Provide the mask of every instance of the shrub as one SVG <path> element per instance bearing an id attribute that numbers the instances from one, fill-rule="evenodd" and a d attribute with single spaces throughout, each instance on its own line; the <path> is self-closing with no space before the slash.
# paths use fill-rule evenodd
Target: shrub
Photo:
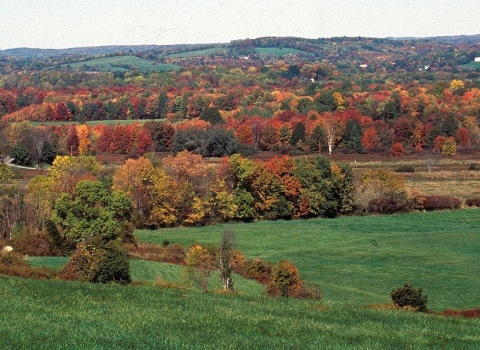
<path id="1" fill-rule="evenodd" d="M 11 252 L 7 252 L 0 255 L 0 264 L 8 266 L 14 266 L 12 265 L 23 266 L 27 266 L 28 264 L 26 257 L 22 254 L 18 252 L 14 251 L 9 251 Z"/>
<path id="2" fill-rule="evenodd" d="M 476 171 L 480 170 L 480 166 L 476 163 L 471 163 L 469 166 L 468 170 L 472 171 Z"/>
<path id="3" fill-rule="evenodd" d="M 403 165 L 395 169 L 395 172 L 406 173 L 414 173 L 415 171 L 414 167 L 413 166 Z"/>
<path id="4" fill-rule="evenodd" d="M 261 283 L 266 284 L 269 282 L 272 271 L 272 264 L 269 262 L 256 258 L 251 260 L 250 260 L 245 263 L 245 277 L 251 279 L 257 280 Z"/>
<path id="5" fill-rule="evenodd" d="M 33 267 L 29 264 L 24 255 L 17 252 L 11 251 L 11 252 L 0 254 L 0 274 L 25 278 L 42 279 L 51 279 L 56 277 L 56 271 L 45 267 Z"/>
<path id="6" fill-rule="evenodd" d="M 474 206 L 476 207 L 480 207 L 480 198 L 468 198 L 470 199 L 466 199 L 465 204 L 466 206 L 470 207 Z"/>
<path id="7" fill-rule="evenodd" d="M 20 253 L 31 256 L 50 256 L 54 255 L 52 249 L 53 244 L 51 237 L 46 234 L 40 233 L 32 235 L 21 235 L 17 237 L 12 240 L 12 244 L 15 250 Z"/>
<path id="8" fill-rule="evenodd" d="M 83 281 L 97 283 L 108 283 L 113 282 L 123 284 L 127 284 L 131 282 L 130 269 L 128 257 L 126 251 L 119 242 L 115 241 L 104 242 L 96 238 L 89 238 L 84 242 L 80 242 L 71 257 L 69 261 L 62 269 L 60 275 L 62 279 Z"/>
<path id="9" fill-rule="evenodd" d="M 428 211 L 438 210 L 451 209 L 459 209 L 461 206 L 461 202 L 458 198 L 443 196 L 425 196 L 423 204 L 423 208 Z"/>
<path id="10" fill-rule="evenodd" d="M 271 279 L 268 285 L 267 289 L 267 293 L 269 296 L 280 297 L 294 297 L 299 294 L 302 288 L 302 281 L 299 273 L 297 269 L 292 262 L 283 260 L 273 266 L 271 275 Z"/>
<path id="11" fill-rule="evenodd" d="M 390 294 L 393 302 L 395 306 L 402 307 L 411 307 L 420 312 L 425 312 L 427 311 L 426 307 L 428 295 L 422 295 L 423 291 L 421 287 L 417 290 L 414 289 L 410 283 L 406 282 L 403 286 L 392 290 Z"/>
<path id="12" fill-rule="evenodd" d="M 384 198 L 375 198 L 369 201 L 368 206 L 368 208 L 369 212 L 381 214 L 391 214 L 397 212 L 399 212 L 403 210 L 403 206 L 397 202 L 398 201 L 392 198 L 382 197 Z"/>

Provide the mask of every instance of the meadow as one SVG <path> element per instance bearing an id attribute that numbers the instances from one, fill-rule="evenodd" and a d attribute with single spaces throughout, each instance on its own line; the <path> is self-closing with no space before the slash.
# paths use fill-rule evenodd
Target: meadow
<path id="1" fill-rule="evenodd" d="M 391 303 L 390 291 L 408 281 L 415 287 L 422 287 L 429 296 L 428 308 L 432 310 L 479 308 L 478 289 L 480 281 L 480 209 L 464 209 L 466 210 L 391 215 L 387 216 L 345 217 L 334 219 L 324 219 L 281 221 L 262 221 L 246 224 L 225 224 L 205 227 L 164 229 L 151 231 L 147 230 L 137 230 L 136 235 L 141 242 L 162 243 L 166 238 L 171 244 L 178 243 L 185 246 L 195 243 L 219 243 L 222 232 L 229 226 L 235 231 L 237 242 L 236 246 L 250 259 L 258 257 L 275 263 L 283 259 L 293 261 L 305 280 L 319 285 L 323 293 L 324 300 L 362 305 Z"/>
<path id="2" fill-rule="evenodd" d="M 167 55 L 166 57 L 171 58 L 181 58 L 202 57 L 207 57 L 213 55 L 218 55 L 228 51 L 228 48 L 217 47 L 215 48 L 210 48 L 206 49 L 189 51 L 172 54 Z"/>
<path id="3" fill-rule="evenodd" d="M 85 68 L 93 69 L 99 71 L 108 71 L 115 72 L 113 71 L 123 72 L 130 71 L 134 68 L 144 73 L 151 71 L 157 71 L 178 70 L 179 66 L 168 64 L 156 64 L 151 61 L 134 56 L 116 56 L 114 57 L 102 57 L 80 62 L 63 65 L 64 68 L 79 69 L 81 70 Z"/>
<path id="4" fill-rule="evenodd" d="M 0 277 L 0 306 L 3 310 L 0 316 L 0 345 L 2 349 L 261 349 L 421 349 L 430 348 L 453 349 L 476 349 L 480 346 L 479 319 L 465 319 L 405 311 L 354 306 L 347 303 L 301 301 L 290 299 L 274 299 L 241 295 L 203 293 L 141 285 L 124 286 L 114 285 L 98 285 L 86 283 L 32 280 L 9 277 Z"/>
<path id="5" fill-rule="evenodd" d="M 271 47 L 258 47 L 255 49 L 261 58 L 263 58 L 267 56 L 282 56 L 300 54 L 304 54 L 308 55 L 310 54 L 304 51 L 286 47 L 285 48 Z"/>
<path id="6" fill-rule="evenodd" d="M 218 243 L 225 228 L 230 226 L 235 231 L 238 247 L 249 258 L 259 257 L 272 262 L 287 258 L 295 263 L 304 279 L 319 285 L 323 293 L 323 299 L 319 301 L 268 298 L 262 295 L 263 285 L 233 276 L 238 290 L 236 294 L 223 294 L 217 277 L 213 278 L 207 294 L 186 286 L 182 278 L 183 266 L 131 260 L 132 276 L 135 282 L 131 286 L 101 285 L 71 282 L 30 280 L 0 276 L 1 309 L 0 334 L 2 349 L 49 349 L 74 347 L 81 349 L 139 348 L 192 349 L 237 349 L 241 348 L 272 349 L 384 349 L 388 348 L 409 349 L 439 348 L 446 349 L 477 349 L 480 345 L 480 320 L 441 316 L 438 312 L 448 309 L 479 308 L 478 292 L 480 269 L 480 209 L 465 210 L 395 215 L 284 221 L 263 221 L 246 224 L 230 224 L 202 227 L 135 231 L 140 242 L 162 243 L 166 238 L 171 244 Z M 401 285 L 408 280 L 416 287 L 422 287 L 429 297 L 427 307 L 436 312 L 427 314 L 393 309 L 389 295 L 391 289 Z M 29 258 L 33 264 L 56 268 L 64 264 L 68 258 Z"/>

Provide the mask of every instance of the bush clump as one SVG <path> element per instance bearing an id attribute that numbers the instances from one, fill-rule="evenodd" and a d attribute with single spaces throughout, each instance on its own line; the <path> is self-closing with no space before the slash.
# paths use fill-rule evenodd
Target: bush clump
<path id="1" fill-rule="evenodd" d="M 423 203 L 423 208 L 428 211 L 449 209 L 451 210 L 456 209 L 460 209 L 462 202 L 458 199 L 453 197 L 441 196 L 425 196 Z"/>
<path id="2" fill-rule="evenodd" d="M 414 289 L 410 283 L 406 282 L 403 286 L 392 290 L 390 294 L 393 302 L 395 306 L 400 307 L 410 307 L 420 312 L 425 312 L 427 311 L 426 307 L 428 295 L 423 295 L 423 288 L 420 287 L 418 290 Z"/>
<path id="3" fill-rule="evenodd" d="M 14 238 L 12 244 L 15 250 L 20 253 L 31 256 L 51 256 L 55 255 L 53 252 L 53 243 L 51 237 L 46 234 L 40 233 L 35 234 L 31 235 L 24 234 Z"/>
<path id="4" fill-rule="evenodd" d="M 480 207 L 480 198 L 469 198 L 465 200 L 465 205 L 469 207 Z"/>
<path id="5" fill-rule="evenodd" d="M 269 283 L 273 265 L 269 262 L 256 258 L 246 262 L 244 270 L 244 276 L 249 279 L 253 279 L 258 281 L 263 284 L 267 284 Z"/>
<path id="6" fill-rule="evenodd" d="M 297 295 L 301 291 L 302 287 L 302 281 L 298 269 L 294 265 L 294 264 L 285 260 L 283 260 L 278 263 L 272 267 L 271 278 L 267 288 L 267 293 L 269 296 L 280 297 L 293 297 Z"/>
<path id="7" fill-rule="evenodd" d="M 385 214 L 390 214 L 398 212 L 403 211 L 403 207 L 396 199 L 390 198 L 385 197 L 383 198 L 375 198 L 369 201 L 368 206 L 368 211 L 372 213 Z"/>
<path id="8" fill-rule="evenodd" d="M 109 283 L 111 282 L 123 284 L 127 284 L 131 282 L 130 269 L 127 252 L 119 241 L 111 241 L 105 242 L 100 239 L 91 237 L 82 242 L 78 243 L 77 247 L 67 264 L 63 267 L 60 273 L 60 278 L 67 280 L 76 280 L 95 283 Z"/>
<path id="9" fill-rule="evenodd" d="M 34 267 L 29 264 L 26 258 L 23 254 L 17 252 L 12 251 L 4 253 L 0 253 L 0 274 L 24 278 L 43 279 L 52 279 L 56 277 L 56 271 L 45 267 Z"/>
<path id="10" fill-rule="evenodd" d="M 400 173 L 413 173 L 415 172 L 415 168 L 413 166 L 403 165 L 395 169 L 395 172 Z"/>
<path id="11" fill-rule="evenodd" d="M 480 170 L 480 166 L 476 163 L 471 163 L 469 166 L 468 170 L 472 171 L 476 171 Z"/>

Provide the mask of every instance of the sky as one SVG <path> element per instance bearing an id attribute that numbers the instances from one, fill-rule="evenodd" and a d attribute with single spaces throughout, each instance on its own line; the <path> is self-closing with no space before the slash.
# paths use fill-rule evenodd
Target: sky
<path id="1" fill-rule="evenodd" d="M 150 44 L 154 45 L 216 43 L 227 43 L 232 40 L 270 36 L 291 36 L 309 38 L 326 38 L 338 36 L 358 37 L 415 37 L 480 34 L 480 4 L 473 0 L 415 0 L 410 1 L 384 0 L 305 0 L 277 0 L 273 1 L 253 0 L 220 1 L 216 0 L 114 0 L 1 0 L 0 13 L 0 49 L 24 47 L 39 48 L 65 48 L 110 45 L 137 45 Z"/>

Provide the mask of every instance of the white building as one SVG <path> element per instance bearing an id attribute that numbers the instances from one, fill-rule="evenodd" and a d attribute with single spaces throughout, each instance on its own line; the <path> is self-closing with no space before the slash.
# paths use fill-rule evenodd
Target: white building
<path id="1" fill-rule="evenodd" d="M 480 57 L 475 57 L 474 61 L 476 62 L 480 62 Z"/>

